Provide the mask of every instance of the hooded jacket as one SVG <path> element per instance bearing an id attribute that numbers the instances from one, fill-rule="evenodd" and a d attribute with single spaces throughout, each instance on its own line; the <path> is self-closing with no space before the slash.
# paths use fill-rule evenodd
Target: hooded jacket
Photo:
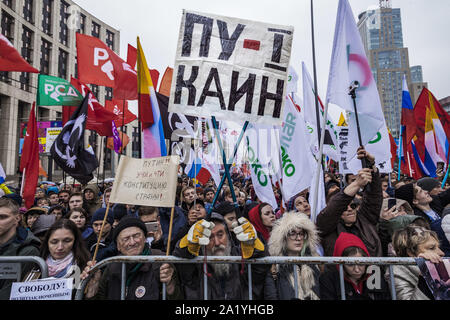
<path id="1" fill-rule="evenodd" d="M 265 280 L 264 297 L 268 300 L 288 300 L 292 299 L 311 300 L 319 300 L 320 295 L 319 290 L 319 281 L 320 269 L 315 265 L 300 264 L 298 270 L 298 297 L 295 296 L 294 273 L 294 266 L 291 264 L 278 264 L 273 266 L 271 271 L 268 272 Z M 289 232 L 296 228 L 302 229 L 306 235 L 303 245 L 304 250 L 300 256 L 318 256 L 319 239 L 315 225 L 305 214 L 293 211 L 284 213 L 281 219 L 277 220 L 273 227 L 268 244 L 270 256 L 286 256 L 287 238 Z"/>
<path id="2" fill-rule="evenodd" d="M 21 227 L 16 228 L 16 235 L 10 240 L 6 243 L 0 246 L 0 256 L 6 257 L 7 256 L 39 256 L 40 240 L 32 234 L 32 232 Z M 12 283 L 17 281 L 15 279 L 10 280 L 8 279 L 0 279 L 0 300 L 9 300 Z M 21 270 L 22 272 L 21 279 L 23 279 L 25 275 L 33 269 L 34 263 L 29 262 L 21 264 Z"/>
<path id="3" fill-rule="evenodd" d="M 95 184 L 88 184 L 83 190 L 83 201 L 86 209 L 87 209 L 89 216 L 93 215 L 96 210 L 102 207 L 102 202 L 99 195 L 99 189 L 97 185 Z M 91 200 L 86 200 L 84 194 L 85 190 L 92 190 L 94 194 L 94 198 Z"/>
<path id="4" fill-rule="evenodd" d="M 268 242 L 270 237 L 270 233 L 266 226 L 263 225 L 261 218 L 259 214 L 259 210 L 260 204 L 259 204 L 253 208 L 249 211 L 249 221 L 252 223 L 256 230 L 258 234 L 258 238 L 260 238 L 264 243 Z"/>
<path id="5" fill-rule="evenodd" d="M 354 197 L 349 196 L 342 191 L 332 197 L 328 203 L 326 208 L 321 211 L 317 218 L 317 227 L 320 232 L 319 234 L 321 238 L 325 256 L 331 256 L 333 252 L 336 240 L 341 232 L 353 233 L 361 239 L 368 250 L 371 256 L 378 257 L 382 257 L 382 248 L 380 239 L 378 235 L 377 228 L 383 199 L 379 172 L 373 174 L 372 182 L 368 185 L 371 188 L 366 188 L 364 192 L 362 202 L 357 212 L 356 221 L 351 227 L 347 227 L 341 219 L 341 215 L 352 201 Z"/>
<path id="6" fill-rule="evenodd" d="M 383 277 L 381 275 L 380 286 L 379 288 L 369 288 L 368 285 L 369 275 L 365 275 L 356 285 L 348 279 L 344 271 L 344 287 L 345 295 L 347 300 L 390 300 L 391 298 L 387 284 Z M 322 300 L 341 300 L 341 290 L 339 273 L 337 264 L 336 266 L 329 266 L 325 272 L 320 277 L 320 291 Z M 333 253 L 333 256 L 338 257 L 342 256 L 343 251 L 350 247 L 356 247 L 360 248 L 369 256 L 370 256 L 369 252 L 362 240 L 353 234 L 342 232 L 336 241 Z"/>

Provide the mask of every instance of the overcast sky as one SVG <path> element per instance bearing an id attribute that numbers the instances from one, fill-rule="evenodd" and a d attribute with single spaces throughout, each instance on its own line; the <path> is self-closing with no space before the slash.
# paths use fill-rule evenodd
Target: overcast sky
<path id="1" fill-rule="evenodd" d="M 126 60 L 127 44 L 129 43 L 136 47 L 136 35 L 140 37 L 150 68 L 157 68 L 162 75 L 167 66 L 173 67 L 181 19 L 182 9 L 191 10 L 282 25 L 290 25 L 294 27 L 294 37 L 291 64 L 301 75 L 301 62 L 304 60 L 312 76 L 313 71 L 311 37 L 310 0 L 166 0 L 162 1 L 150 0 L 74 0 L 81 7 L 108 24 L 120 31 L 120 55 Z M 433 94 L 439 99 L 450 96 L 450 44 L 448 32 L 450 31 L 450 0 L 392 0 L 392 8 L 400 8 L 401 12 L 404 46 L 409 48 L 410 66 L 422 65 L 424 80 Z M 331 55 L 338 0 L 315 0 L 314 7 L 317 74 L 319 94 L 325 97 Z M 348 0 L 357 19 L 357 15 L 371 6 L 378 6 L 378 0 Z"/>

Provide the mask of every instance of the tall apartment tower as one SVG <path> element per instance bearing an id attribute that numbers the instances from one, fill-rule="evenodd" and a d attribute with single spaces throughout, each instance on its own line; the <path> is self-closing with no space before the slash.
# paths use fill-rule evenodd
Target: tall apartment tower
<path id="1" fill-rule="evenodd" d="M 411 79 L 411 73 L 409 61 L 408 48 L 403 47 L 403 39 L 401 19 L 401 13 L 399 8 L 392 8 L 390 0 L 380 0 L 380 6 L 361 13 L 358 18 L 358 26 L 360 33 L 378 89 L 387 125 L 394 137 L 398 137 L 401 119 L 402 89 L 403 76 L 406 75 L 409 90 L 413 101 L 416 101 Z"/>
<path id="2" fill-rule="evenodd" d="M 2 0 L 0 4 L 1 16 L 1 33 L 5 35 L 26 60 L 43 74 L 54 76 L 70 80 L 71 76 L 77 78 L 76 53 L 76 32 L 98 37 L 119 55 L 120 41 L 120 32 L 79 7 L 72 0 Z M 32 105 L 36 98 L 38 74 L 11 72 L 0 72 L 0 160 L 9 179 L 17 180 L 18 174 L 21 126 L 27 122 Z M 89 143 L 94 149 L 101 165 L 100 172 L 102 172 L 104 162 L 107 170 L 114 166 L 114 153 L 104 147 L 103 139 L 94 132 L 87 131 L 85 138 L 85 144 Z M 38 108 L 37 115 L 37 122 L 62 121 L 62 107 L 47 107 L 43 106 Z M 99 86 L 91 85 L 91 89 L 103 106 L 106 100 L 112 98 L 112 89 Z M 49 166 L 49 153 L 41 153 L 40 158 L 42 165 L 45 170 L 53 167 L 54 175 L 61 177 L 63 172 L 55 165 Z M 79 13 L 79 23 L 74 28 L 70 18 L 76 8 Z M 106 154 L 106 162 L 102 157 Z"/>

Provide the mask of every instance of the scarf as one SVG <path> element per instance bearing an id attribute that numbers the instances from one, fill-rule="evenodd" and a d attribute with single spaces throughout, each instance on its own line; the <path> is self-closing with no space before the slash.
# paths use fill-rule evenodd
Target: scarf
<path id="1" fill-rule="evenodd" d="M 65 258 L 58 260 L 54 260 L 50 254 L 46 260 L 46 263 L 48 267 L 49 276 L 51 277 L 55 277 L 59 278 L 64 276 L 66 274 L 68 267 L 72 266 L 73 258 L 73 254 L 71 251 Z"/>

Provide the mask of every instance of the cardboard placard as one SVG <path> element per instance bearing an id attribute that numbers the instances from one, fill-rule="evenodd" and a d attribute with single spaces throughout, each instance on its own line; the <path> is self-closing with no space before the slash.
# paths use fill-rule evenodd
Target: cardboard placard
<path id="1" fill-rule="evenodd" d="M 17 282 L 12 284 L 11 292 L 10 296 L 10 300 L 71 300 L 72 296 L 73 282 L 73 278 L 56 279 L 52 278 L 53 279 L 46 279 L 29 282 Z"/>
<path id="2" fill-rule="evenodd" d="M 169 112 L 181 113 L 187 115 L 207 118 L 213 116 L 220 120 L 235 120 L 274 125 L 281 125 L 287 82 L 293 35 L 293 27 L 276 25 L 184 10 L 181 23 L 169 104 Z"/>
<path id="3" fill-rule="evenodd" d="M 174 156 L 146 159 L 139 159 L 122 156 L 118 167 L 110 197 L 110 202 L 113 203 L 161 207 L 173 207 L 175 204 L 176 191 L 178 174 L 179 156 Z"/>

